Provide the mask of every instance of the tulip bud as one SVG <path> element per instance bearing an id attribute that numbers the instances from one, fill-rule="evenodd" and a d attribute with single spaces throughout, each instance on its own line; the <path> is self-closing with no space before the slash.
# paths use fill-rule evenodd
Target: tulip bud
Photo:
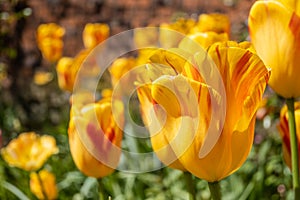
<path id="1" fill-rule="evenodd" d="M 37 40 L 38 46 L 42 53 L 45 59 L 53 63 L 57 61 L 62 56 L 63 46 L 63 42 L 62 38 L 65 32 L 64 28 L 54 23 L 50 23 L 48 24 L 43 24 L 38 27 L 37 32 Z"/>
<path id="2" fill-rule="evenodd" d="M 110 97 L 104 97 L 101 101 L 94 103 L 90 103 L 86 105 L 78 104 L 74 101 L 72 106 L 69 126 L 68 131 L 70 148 L 73 159 L 77 167 L 86 175 L 98 178 L 106 176 L 112 173 L 118 164 L 121 152 L 122 130 L 124 124 L 123 119 L 123 114 L 124 110 L 123 105 L 119 100 L 112 102 Z"/>
<path id="3" fill-rule="evenodd" d="M 290 139 L 290 135 L 288 121 L 288 115 L 287 110 L 288 112 L 287 106 L 285 106 L 281 109 L 280 116 L 280 121 L 277 127 L 279 131 L 280 135 L 282 139 L 282 144 L 284 161 L 291 170 L 291 154 Z M 298 145 L 299 147 L 300 145 L 300 102 L 296 102 L 294 105 L 295 109 L 296 131 L 297 133 Z M 298 155 L 300 155 L 300 148 L 298 148 Z M 300 160 L 299 163 L 300 165 Z"/>
<path id="4" fill-rule="evenodd" d="M 35 196 L 39 199 L 47 199 L 52 200 L 57 198 L 57 190 L 55 176 L 51 173 L 46 170 L 42 170 L 38 172 L 32 172 L 30 175 L 30 189 Z M 45 196 L 46 194 L 46 198 Z"/>
<path id="5" fill-rule="evenodd" d="M 110 29 L 108 25 L 107 24 L 97 23 L 91 24 L 93 23 L 89 23 L 85 25 L 83 32 L 83 41 L 84 45 L 87 49 L 92 48 L 93 48 L 103 41 L 109 37 L 109 33 Z"/>

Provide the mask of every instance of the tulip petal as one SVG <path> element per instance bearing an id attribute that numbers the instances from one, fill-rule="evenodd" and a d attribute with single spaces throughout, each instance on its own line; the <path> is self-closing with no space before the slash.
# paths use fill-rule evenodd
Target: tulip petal
<path id="1" fill-rule="evenodd" d="M 82 105 L 83 101 L 72 106 L 69 127 L 68 131 L 71 154 L 77 167 L 86 175 L 98 178 L 105 176 L 113 172 L 116 167 L 117 167 L 121 153 L 122 129 L 124 122 L 122 118 L 124 110 L 122 102 L 116 99 L 112 103 L 111 91 L 105 90 L 102 94 L 102 98 L 99 102 Z"/>
<path id="2" fill-rule="evenodd" d="M 155 102 L 160 105 L 165 109 L 167 113 L 175 117 L 178 117 L 186 115 L 194 117 L 197 116 L 197 110 L 198 104 L 197 97 L 189 82 L 181 75 L 175 76 L 169 76 L 165 75 L 154 81 L 151 90 L 151 94 Z"/>
<path id="3" fill-rule="evenodd" d="M 250 152 L 253 142 L 254 137 L 255 121 L 256 119 L 255 114 L 252 119 L 250 121 L 248 129 L 244 130 L 242 131 L 244 132 L 239 132 L 237 129 L 232 133 L 231 144 L 230 143 L 231 149 L 232 161 L 230 165 L 231 170 L 232 168 L 232 173 L 233 173 L 244 163 L 248 156 Z M 243 149 L 243 151 L 240 150 Z"/>
<path id="4" fill-rule="evenodd" d="M 143 120 L 149 131 L 151 135 L 151 139 L 152 147 L 156 154 L 159 159 L 166 165 L 172 168 L 181 170 L 185 172 L 185 169 L 178 159 L 175 153 L 169 143 L 165 135 L 163 134 L 159 134 L 162 129 L 166 123 L 166 115 L 160 106 L 156 104 L 153 105 L 154 101 L 151 95 L 151 85 L 145 85 L 138 88 L 138 96 L 141 103 L 141 112 Z M 177 126 L 168 126 L 174 129 L 177 127 L 178 123 L 174 123 Z"/>
<path id="5" fill-rule="evenodd" d="M 300 4 L 299 0 L 275 0 L 277 1 L 284 5 L 287 8 L 291 10 L 296 12 L 298 16 L 299 14 L 300 16 Z"/>
<path id="6" fill-rule="evenodd" d="M 170 49 L 166 50 L 162 49 L 157 50 L 150 58 L 151 63 L 158 63 L 161 65 L 169 66 L 169 67 L 173 68 L 173 69 L 176 74 L 181 73 L 184 65 L 187 62 L 186 57 L 188 56 L 187 52 L 184 51 L 180 49 L 177 49 L 173 48 L 175 49 Z"/>
<path id="7" fill-rule="evenodd" d="M 150 112 L 153 107 L 153 103 L 152 105 L 153 100 L 151 96 L 151 85 L 144 85 L 139 87 L 138 86 L 137 93 L 138 97 L 140 102 L 141 102 L 141 106 L 140 109 L 142 118 L 145 125 L 145 126 L 149 126 L 151 123 L 151 119 Z"/>
<path id="8" fill-rule="evenodd" d="M 121 149 L 117 146 L 121 144 L 114 144 L 104 135 L 103 131 L 94 125 L 90 124 L 89 121 L 79 117 L 75 117 L 71 120 L 74 120 L 75 127 L 77 131 L 72 133 L 70 145 L 74 145 L 75 146 L 71 149 L 75 152 L 71 154 L 76 156 L 75 163 L 77 159 L 82 160 L 93 160 L 93 163 L 81 163 L 79 160 L 77 166 L 85 167 L 92 166 L 96 168 L 97 166 L 102 165 L 112 168 L 116 168 L 117 167 L 121 151 Z M 75 148 L 82 148 L 78 149 Z"/>
<path id="9" fill-rule="evenodd" d="M 261 100 L 264 89 L 269 78 L 270 74 L 266 67 L 257 55 L 248 50 L 242 49 L 238 47 L 228 47 L 220 45 L 214 45 L 210 48 L 209 53 L 220 69 L 221 75 L 226 82 L 225 86 L 227 97 L 227 107 L 229 119 L 227 120 L 232 128 L 241 132 L 248 128 L 248 126 L 256 111 L 259 105 L 259 101 Z"/>
<path id="10" fill-rule="evenodd" d="M 298 16 L 279 2 L 273 1 L 257 1 L 253 6 L 250 12 L 249 22 L 250 36 L 258 55 L 259 55 L 266 65 L 270 67 L 272 71 L 272 75 L 269 82 L 270 86 L 279 94 L 285 98 L 296 97 L 300 96 L 300 80 L 298 77 L 300 70 L 299 66 L 300 60 L 300 33 L 299 28 L 300 20 Z"/>
<path id="11" fill-rule="evenodd" d="M 222 127 L 222 122 L 214 128 L 217 132 L 219 126 L 222 132 L 219 136 L 216 141 L 206 153 L 199 156 L 199 150 L 206 144 L 205 137 L 211 138 L 212 133 L 208 131 L 211 125 L 202 121 L 201 112 L 200 113 L 200 121 L 197 129 L 197 134 L 191 146 L 179 159 L 187 170 L 199 177 L 209 181 L 217 181 L 222 179 L 229 175 L 238 169 L 245 160 L 250 152 L 253 141 L 255 120 L 255 113 L 261 99 L 270 74 L 269 72 L 257 55 L 250 51 L 242 48 L 236 43 L 232 42 L 213 44 L 208 51 L 217 68 L 216 72 L 206 72 L 206 74 L 215 73 L 219 72 L 226 91 L 226 95 L 220 97 L 226 97 L 226 115 L 224 127 Z M 210 116 L 215 116 L 211 109 L 204 111 Z M 206 63 L 199 60 L 198 64 Z M 206 124 L 206 128 L 202 129 L 204 124 Z M 205 106 L 199 111 L 205 110 Z M 208 144 L 205 148 L 208 148 Z"/>
<path id="12" fill-rule="evenodd" d="M 195 34 L 191 34 L 186 37 L 180 42 L 179 47 L 188 51 L 191 53 L 197 53 L 199 50 L 206 49 L 214 43 L 219 42 L 228 41 L 229 39 L 227 33 L 218 33 L 210 31 L 206 32 L 196 32 Z"/>

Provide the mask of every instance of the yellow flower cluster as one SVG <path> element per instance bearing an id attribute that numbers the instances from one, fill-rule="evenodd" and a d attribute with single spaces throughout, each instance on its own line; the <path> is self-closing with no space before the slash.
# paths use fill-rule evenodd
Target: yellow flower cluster
<path id="1" fill-rule="evenodd" d="M 55 176 L 51 173 L 45 170 L 36 171 L 40 169 L 51 155 L 58 153 L 58 148 L 57 148 L 55 139 L 49 135 L 44 135 L 40 136 L 33 132 L 26 132 L 19 134 L 19 136 L 11 141 L 7 146 L 1 149 L 1 153 L 2 157 L 10 166 L 17 167 L 24 170 L 31 172 L 30 177 L 30 189 L 35 196 L 39 199 L 56 199 L 57 195 L 57 190 L 55 180 Z"/>
<path id="2" fill-rule="evenodd" d="M 178 35 L 172 34 L 176 37 L 170 37 L 170 30 L 182 33 L 182 34 L 187 35 L 189 39 L 193 40 L 200 44 L 205 49 L 211 45 L 216 42 L 223 41 L 228 41 L 230 34 L 230 22 L 228 16 L 223 14 L 215 13 L 210 14 L 203 14 L 199 15 L 198 22 L 197 22 L 192 19 L 186 19 L 180 18 L 175 22 L 170 24 L 164 23 L 160 25 L 160 41 L 163 47 L 168 48 L 176 46 L 176 44 L 183 38 Z"/>
<path id="3" fill-rule="evenodd" d="M 56 68 L 58 79 L 59 87 L 64 90 L 71 92 L 72 92 L 76 78 L 78 72 L 83 62 L 92 50 L 94 48 L 100 43 L 107 39 L 109 35 L 109 26 L 106 24 L 97 23 L 91 24 L 93 23 L 89 23 L 85 25 L 82 36 L 85 48 L 85 49 L 81 50 L 74 58 L 68 57 L 62 57 L 58 62 Z M 98 69 L 93 69 L 94 71 Z"/>
<path id="4" fill-rule="evenodd" d="M 237 170 L 247 158 L 253 143 L 255 120 L 255 114 L 260 104 L 264 90 L 269 79 L 270 73 L 256 53 L 252 45 L 248 42 L 237 43 L 229 41 L 230 25 L 228 17 L 221 14 L 199 15 L 198 23 L 191 19 L 181 19 L 171 24 L 161 24 L 158 36 L 155 29 L 139 30 L 135 31 L 135 40 L 137 47 L 141 48 L 149 46 L 150 48 L 139 50 L 139 55 L 134 63 L 132 58 L 127 59 L 122 58 L 113 63 L 110 72 L 114 79 L 113 84 L 136 66 L 147 64 L 144 72 L 134 79 L 139 81 L 138 96 L 140 101 L 142 117 L 144 122 L 150 131 L 152 147 L 160 160 L 170 167 L 190 172 L 196 176 L 211 182 L 221 180 Z M 223 119 L 216 119 L 215 124 L 211 121 L 215 111 L 212 105 L 221 99 L 226 103 L 226 114 Z M 214 137 L 210 130 L 211 122 L 215 131 L 221 133 L 215 144 L 209 144 L 210 139 Z M 207 83 L 207 78 L 212 78 L 218 74 L 220 79 L 213 83 Z M 154 44 L 157 39 L 166 50 L 154 48 Z M 224 94 L 217 93 L 220 85 L 224 84 Z M 172 31 L 179 32 L 186 35 L 172 34 Z M 203 155 L 199 156 L 201 151 Z"/>
<path id="5" fill-rule="evenodd" d="M 288 99 L 300 97 L 300 80 L 298 76 L 300 71 L 300 3 L 295 0 L 256 1 L 250 11 L 249 27 L 252 44 L 248 42 L 239 43 L 230 41 L 230 19 L 225 15 L 217 13 L 199 15 L 198 20 L 179 18 L 174 23 L 161 23 L 158 29 L 136 30 L 134 40 L 139 51 L 137 57 L 119 58 L 110 66 L 109 71 L 114 89 L 118 86 L 123 90 L 135 81 L 143 120 L 150 133 L 152 147 L 158 158 L 167 166 L 184 171 L 187 171 L 200 178 L 212 182 L 221 180 L 238 170 L 247 158 L 253 143 L 256 113 L 268 82 L 275 92 Z M 122 130 L 124 123 L 124 107 L 120 99 L 112 98 L 113 90 L 104 90 L 100 100 L 96 101 L 94 95 L 86 91 L 73 94 L 71 101 L 71 111 L 68 132 L 71 154 L 78 169 L 88 176 L 99 178 L 109 175 L 117 168 L 121 154 Z M 57 62 L 58 83 L 61 89 L 72 92 L 80 67 L 94 48 L 109 37 L 110 27 L 106 24 L 87 24 L 83 30 L 82 37 L 85 49 L 73 58 L 62 56 L 64 29 L 53 23 L 40 25 L 37 30 L 37 41 L 44 58 L 53 63 Z M 47 158 L 58 151 L 54 139 L 49 136 L 37 136 L 34 132 L 21 134 L 6 147 L 1 150 L 2 157 L 10 165 L 30 171 L 36 171 L 44 164 Z M 57 197 L 55 178 L 51 173 L 44 170 L 31 174 L 30 188 L 39 199 L 53 199 Z M 290 133 L 288 122 L 287 108 L 283 107 L 278 128 L 283 141 L 283 152 L 285 161 L 291 167 Z M 298 101 L 295 105 L 299 146 L 300 103 Z M 146 64 L 143 73 L 132 73 L 133 68 Z M 91 65 L 90 72 L 85 72 L 92 76 L 100 71 Z M 158 41 L 162 49 L 156 47 Z M 42 84 L 44 79 L 37 79 Z M 267 67 L 271 68 L 272 74 Z"/>
<path id="6" fill-rule="evenodd" d="M 49 157 L 54 154 L 59 152 L 57 147 L 55 139 L 51 136 L 47 135 L 38 136 L 35 132 L 26 132 L 20 134 L 17 138 L 12 140 L 6 147 L 1 149 L 1 154 L 3 158 L 9 165 L 20 168 L 24 170 L 30 171 L 34 171 L 40 169 Z"/>

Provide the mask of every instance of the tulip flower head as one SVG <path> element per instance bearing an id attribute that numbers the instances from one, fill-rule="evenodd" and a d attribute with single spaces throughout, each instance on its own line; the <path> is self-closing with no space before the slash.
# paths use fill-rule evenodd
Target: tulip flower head
<path id="1" fill-rule="evenodd" d="M 134 29 L 134 43 L 136 48 L 138 49 L 142 49 L 146 47 L 155 47 L 157 44 L 158 39 L 159 35 L 156 27 L 152 27 L 150 26 L 146 28 L 142 28 L 140 29 L 138 28 Z"/>
<path id="2" fill-rule="evenodd" d="M 164 53 L 160 50 L 150 58 L 151 62 L 147 68 L 149 79 L 138 90 L 144 122 L 149 125 L 152 145 L 160 160 L 168 166 L 183 170 L 187 170 L 196 176 L 211 182 L 218 181 L 228 176 L 237 170 L 247 158 L 253 143 L 255 120 L 255 114 L 269 77 L 269 72 L 258 56 L 248 49 L 244 49 L 245 44 L 238 44 L 234 42 L 214 43 L 208 50 L 207 54 L 195 53 L 189 62 L 182 57 L 183 49 L 171 50 Z M 214 145 L 208 145 L 215 131 L 219 130 L 220 134 Z M 214 74 L 218 74 L 220 80 L 210 81 Z M 223 85 L 225 95 L 219 92 L 219 84 Z M 208 59 L 214 63 L 215 68 L 211 68 Z M 159 67 L 161 67 L 164 75 L 157 73 Z M 222 118 L 218 119 L 215 118 L 218 113 L 222 113 Z M 176 158 L 171 161 L 168 157 Z M 222 108 L 226 106 L 226 112 Z"/>
<path id="3" fill-rule="evenodd" d="M 58 78 L 58 83 L 60 88 L 64 90 L 72 92 L 73 90 L 74 84 L 76 80 L 78 71 L 79 71 L 82 64 L 89 54 L 91 50 L 81 50 L 75 57 L 75 58 L 66 57 L 62 57 L 58 62 L 56 68 L 56 70 Z"/>
<path id="4" fill-rule="evenodd" d="M 77 167 L 86 175 L 98 178 L 106 176 L 112 173 L 117 166 L 121 153 L 120 148 L 122 139 L 123 117 L 123 104 L 119 101 L 112 102 L 110 96 L 105 96 L 105 94 L 111 94 L 107 91 L 99 102 L 91 103 L 83 105 L 81 95 L 77 95 L 81 103 L 77 104 L 77 99 L 73 99 L 73 103 L 71 111 L 70 121 L 68 131 L 70 148 L 73 159 Z"/>
<path id="5" fill-rule="evenodd" d="M 14 139 L 5 147 L 1 149 L 1 154 L 3 158 L 9 165 L 20 168 L 27 171 L 33 171 L 37 170 L 42 167 L 49 157 L 54 154 L 58 152 L 58 148 L 57 148 L 55 139 L 51 136 L 47 135 L 40 136 L 33 132 L 26 132 L 19 134 L 18 138 Z"/>
<path id="6" fill-rule="evenodd" d="M 59 59 L 56 68 L 56 70 L 58 78 L 58 83 L 60 88 L 64 90 L 71 91 L 72 91 L 74 82 L 74 78 L 72 74 L 72 72 L 74 69 L 72 68 L 73 62 L 74 59 L 70 57 L 63 57 Z"/>
<path id="7" fill-rule="evenodd" d="M 230 33 L 230 21 L 227 15 L 218 13 L 213 13 L 209 14 L 203 14 L 199 15 L 197 24 L 191 31 L 191 33 L 203 32 L 207 32 L 226 33 L 229 37 Z"/>
<path id="8" fill-rule="evenodd" d="M 52 200 L 57 198 L 57 190 L 55 176 L 51 173 L 46 170 L 42 170 L 38 172 L 31 172 L 30 177 L 30 189 L 33 194 L 39 199 L 47 199 Z M 46 194 L 46 198 L 45 196 Z"/>
<path id="9" fill-rule="evenodd" d="M 182 36 L 183 35 L 188 34 L 193 27 L 195 26 L 196 22 L 192 19 L 178 18 L 175 22 L 168 24 L 169 23 L 164 23 L 160 24 L 160 29 L 159 40 L 161 44 L 164 48 L 170 48 L 175 46 L 179 44 L 178 43 L 182 38 Z M 177 33 L 181 33 L 182 35 L 179 34 Z"/>
<path id="10" fill-rule="evenodd" d="M 179 45 L 179 48 L 183 48 L 191 53 L 196 53 L 199 47 L 197 44 L 196 49 L 193 49 L 193 45 L 194 45 L 196 41 L 199 45 L 205 49 L 206 49 L 216 42 L 224 42 L 229 40 L 227 33 L 206 32 L 198 32 L 194 34 L 190 34 L 181 41 Z"/>
<path id="11" fill-rule="evenodd" d="M 83 36 L 83 41 L 84 45 L 87 49 L 92 48 L 93 48 L 103 41 L 107 39 L 109 36 L 110 27 L 106 24 L 100 23 L 87 23 L 84 28 L 82 38 Z"/>
<path id="12" fill-rule="evenodd" d="M 288 112 L 287 106 L 285 106 L 281 109 L 280 116 L 280 121 L 277 127 L 281 136 L 282 140 L 283 155 L 284 159 L 285 162 L 290 169 L 291 169 L 291 154 L 290 139 L 290 135 L 288 121 L 288 115 L 287 110 Z M 295 110 L 296 128 L 297 132 L 298 146 L 300 146 L 300 102 L 297 102 L 294 104 Z M 300 155 L 300 149 L 298 149 L 298 155 Z"/>
<path id="13" fill-rule="evenodd" d="M 300 61 L 300 5 L 299 1 L 295 0 L 284 1 L 282 0 L 271 0 L 267 1 L 259 1 L 255 2 L 250 11 L 249 20 L 249 29 L 251 40 L 258 54 L 267 66 L 271 68 L 272 72 L 272 76 L 270 78 L 269 84 L 274 91 L 285 98 L 298 97 L 300 96 L 300 80 L 298 76 L 300 69 L 299 65 Z"/>
<path id="14" fill-rule="evenodd" d="M 129 58 L 120 58 L 115 60 L 112 64 L 109 69 L 110 74 L 111 74 L 112 81 L 112 85 L 115 86 L 117 83 L 122 77 L 124 75 L 128 72 L 130 72 L 131 69 L 135 67 L 135 58 L 131 57 Z M 125 83 L 129 83 L 130 79 L 130 77 L 129 76 L 125 76 L 124 84 Z M 134 78 L 133 76 L 132 78 Z"/>
<path id="15" fill-rule="evenodd" d="M 52 81 L 53 79 L 53 74 L 49 72 L 41 71 L 36 71 L 34 75 L 34 83 L 37 85 L 44 85 Z"/>
<path id="16" fill-rule="evenodd" d="M 63 41 L 62 39 L 65 33 L 65 29 L 62 27 L 54 23 L 51 23 L 47 24 L 42 24 L 38 27 L 37 32 L 37 39 L 38 47 L 41 51 L 44 58 L 52 63 L 56 62 L 62 55 L 63 45 Z"/>

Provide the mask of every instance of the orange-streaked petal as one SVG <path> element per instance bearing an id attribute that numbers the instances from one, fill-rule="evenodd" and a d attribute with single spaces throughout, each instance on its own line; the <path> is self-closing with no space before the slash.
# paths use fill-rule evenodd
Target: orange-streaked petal
<path id="1" fill-rule="evenodd" d="M 236 130 L 242 131 L 247 128 L 257 109 L 270 75 L 270 73 L 258 56 L 250 51 L 236 47 L 229 47 L 227 45 L 215 44 L 209 50 L 209 54 L 215 62 L 218 67 L 222 77 L 226 82 L 225 86 L 227 97 L 227 107 L 229 119 L 228 120 L 229 126 Z"/>
<path id="2" fill-rule="evenodd" d="M 183 67 L 186 61 L 186 60 L 182 55 L 183 52 L 175 52 L 179 50 L 180 49 L 170 49 L 168 50 L 160 49 L 156 51 L 150 58 L 151 63 L 163 65 L 168 66 L 172 68 L 176 74 L 181 73 Z"/>
<path id="3" fill-rule="evenodd" d="M 71 153 L 76 166 L 86 175 L 98 178 L 108 175 L 114 171 L 118 164 L 121 152 L 122 130 L 124 123 L 123 115 L 124 113 L 123 103 L 117 99 L 112 100 L 111 97 L 112 93 L 111 90 L 105 90 L 102 95 L 103 98 L 99 101 L 95 103 L 90 103 L 83 105 L 80 103 L 72 105 L 68 133 Z"/>
<path id="4" fill-rule="evenodd" d="M 100 157 L 107 163 L 109 163 L 109 160 L 107 158 L 97 154 L 98 160 L 93 154 L 99 151 L 99 147 L 103 153 L 108 153 L 103 151 L 102 146 L 98 147 L 94 145 L 99 144 L 99 138 L 91 138 L 97 140 L 92 143 L 92 139 L 89 143 L 86 138 L 83 144 L 83 138 L 79 134 L 87 129 L 88 122 L 80 118 L 72 118 L 70 123 L 74 125 L 69 125 L 69 143 L 72 156 L 74 161 L 76 165 L 85 175 L 95 177 L 97 178 L 106 176 L 110 174 L 114 171 L 113 165 L 110 167 L 102 163 Z M 115 168 L 117 166 L 118 160 L 114 161 L 110 160 L 112 163 L 110 164 L 115 164 Z M 89 150 L 87 150 L 87 144 L 91 145 Z M 113 155 L 117 157 L 111 158 L 115 160 L 120 157 Z M 93 146 L 90 144 L 94 144 Z"/>

